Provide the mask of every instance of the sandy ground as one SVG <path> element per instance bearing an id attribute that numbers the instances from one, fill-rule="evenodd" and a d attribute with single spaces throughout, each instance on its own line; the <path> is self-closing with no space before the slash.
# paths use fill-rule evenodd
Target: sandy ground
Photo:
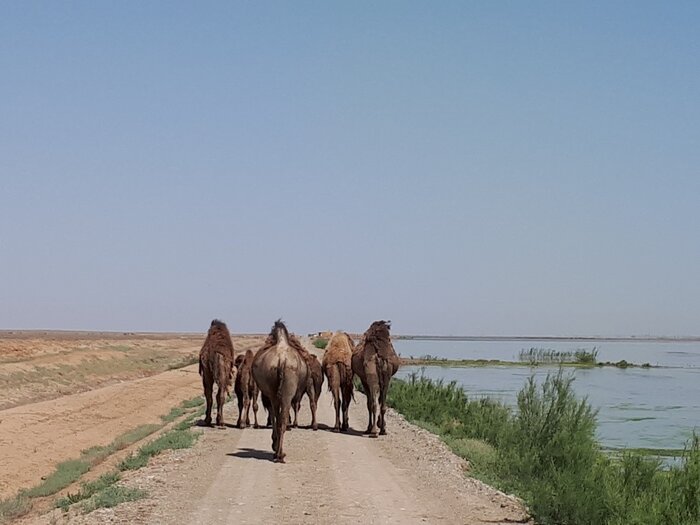
<path id="1" fill-rule="evenodd" d="M 172 334 L 138 334 L 71 332 L 0 331 L 0 410 L 94 389 L 119 382 L 150 376 L 193 361 L 204 339 L 204 335 Z"/>
<path id="2" fill-rule="evenodd" d="M 143 424 L 160 422 L 160 417 L 184 400 L 201 394 L 201 382 L 196 365 L 162 372 L 166 368 L 199 350 L 205 336 L 110 334 L 37 333 L 3 332 L 0 336 L 0 379 L 6 371 L 6 383 L 0 383 L 0 397 L 6 399 L 19 391 L 27 393 L 27 387 L 11 372 L 20 367 L 32 371 L 31 389 L 35 398 L 50 398 L 42 402 L 26 403 L 0 411 L 0 499 L 12 496 L 20 489 L 36 485 L 61 461 L 78 458 L 81 451 L 96 445 L 106 445 L 123 433 Z M 76 394 L 57 396 L 52 379 L 57 369 L 64 373 L 67 391 L 82 391 Z M 262 337 L 242 337 L 233 339 L 238 350 L 259 346 Z M 86 373 L 98 374 L 100 380 L 80 382 Z M 101 363 L 98 372 L 90 364 L 95 361 Z M 170 357 L 160 360 L 154 356 L 167 353 Z"/>
<path id="3" fill-rule="evenodd" d="M 330 394 L 324 391 L 319 401 L 318 416 L 321 428 L 317 433 L 305 428 L 292 430 L 285 438 L 286 464 L 272 463 L 270 429 L 200 429 L 202 436 L 194 449 L 166 453 L 154 459 L 148 467 L 127 475 L 123 483 L 148 490 L 149 498 L 84 515 L 74 511 L 63 515 L 60 510 L 32 519 L 32 523 L 78 523 L 82 524 L 113 523 L 162 524 L 189 523 L 197 524 L 236 523 L 328 524 L 363 523 L 377 524 L 410 523 L 470 524 L 527 522 L 527 515 L 518 501 L 464 475 L 466 463 L 451 453 L 437 437 L 409 423 L 391 410 L 388 417 L 388 435 L 373 440 L 356 432 L 337 434 L 327 430 L 334 418 Z M 361 429 L 366 426 L 365 398 L 357 393 L 357 402 L 351 406 L 351 428 Z M 234 423 L 237 414 L 233 403 L 229 403 L 226 412 L 227 422 Z M 307 400 L 299 419 L 302 426 L 310 422 Z M 193 375 L 182 371 L 182 377 Z"/>

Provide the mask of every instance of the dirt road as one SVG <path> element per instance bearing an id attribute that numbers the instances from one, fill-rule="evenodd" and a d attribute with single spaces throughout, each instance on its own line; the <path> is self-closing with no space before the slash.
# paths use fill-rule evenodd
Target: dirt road
<path id="1" fill-rule="evenodd" d="M 404 524 L 408 523 L 481 524 L 524 522 L 528 517 L 516 501 L 464 475 L 464 462 L 452 454 L 437 437 L 410 424 L 392 412 L 388 418 L 388 435 L 373 440 L 356 432 L 336 435 L 327 428 L 335 420 L 330 394 L 324 391 L 319 402 L 318 416 L 321 427 L 317 433 L 305 428 L 292 430 L 285 438 L 286 464 L 272 463 L 270 429 L 202 429 L 203 435 L 194 449 L 167 453 L 156 458 L 151 465 L 128 476 L 125 484 L 147 489 L 149 499 L 120 505 L 113 509 L 100 509 L 87 516 L 70 516 L 71 523 L 182 523 L 205 524 L 222 523 L 340 524 L 349 523 Z M 356 403 L 351 406 L 350 427 L 360 430 L 366 426 L 365 398 L 358 393 Z M 299 423 L 306 425 L 311 421 L 306 399 Z M 60 522 L 65 518 L 55 510 L 43 523 Z M 226 412 L 227 422 L 235 422 L 236 410 L 231 402 Z"/>

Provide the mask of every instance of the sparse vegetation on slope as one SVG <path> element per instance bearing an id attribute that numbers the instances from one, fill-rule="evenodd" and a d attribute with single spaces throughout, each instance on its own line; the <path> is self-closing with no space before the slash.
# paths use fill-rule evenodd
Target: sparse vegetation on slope
<path id="1" fill-rule="evenodd" d="M 200 407 L 163 435 L 141 447 L 137 453 L 126 458 L 120 465 L 120 470 L 134 470 L 147 464 L 149 458 L 165 450 L 170 449 L 188 448 L 193 445 L 198 435 L 190 430 L 195 419 L 203 414 L 203 398 L 199 396 L 184 401 L 161 418 L 164 423 L 141 425 L 119 436 L 111 444 L 91 447 L 82 451 L 79 458 L 59 463 L 54 471 L 38 485 L 30 489 L 21 491 L 17 496 L 0 501 L 0 523 L 4 523 L 11 519 L 24 515 L 32 509 L 32 499 L 54 495 L 77 481 L 94 466 L 102 462 L 114 453 L 142 440 L 185 414 L 189 409 Z M 113 486 L 120 478 L 119 472 L 115 471 L 104 475 L 94 481 L 83 483 L 78 492 L 59 499 L 55 505 L 65 510 L 74 503 L 89 499 L 84 508 L 88 512 L 99 507 L 115 505 L 122 501 L 129 501 L 143 497 L 142 492 Z"/>

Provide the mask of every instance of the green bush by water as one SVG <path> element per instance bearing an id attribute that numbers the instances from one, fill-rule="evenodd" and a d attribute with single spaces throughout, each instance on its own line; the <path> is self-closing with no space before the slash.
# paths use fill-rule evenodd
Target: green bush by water
<path id="1" fill-rule="evenodd" d="M 700 444 L 697 435 L 691 440 L 679 465 L 665 470 L 659 461 L 629 451 L 617 459 L 603 453 L 595 439 L 596 412 L 587 401 L 576 397 L 572 387 L 573 378 L 560 371 L 549 376 L 539 385 L 531 378 L 518 395 L 517 411 L 513 411 L 501 404 L 487 399 L 471 400 L 457 384 L 432 381 L 414 374 L 405 381 L 392 381 L 388 402 L 411 420 L 440 435 L 454 452 L 469 460 L 473 475 L 506 491 L 514 492 L 524 499 L 539 524 L 596 525 L 657 525 L 668 524 L 687 525 L 700 523 Z"/>

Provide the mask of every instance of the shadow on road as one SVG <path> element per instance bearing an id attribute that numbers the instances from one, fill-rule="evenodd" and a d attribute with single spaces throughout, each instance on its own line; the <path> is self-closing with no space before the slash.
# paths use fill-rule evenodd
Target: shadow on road
<path id="1" fill-rule="evenodd" d="M 233 453 L 227 453 L 226 456 L 237 457 L 247 459 L 253 459 L 262 460 L 273 461 L 273 453 L 256 449 L 248 448 L 242 448 L 237 451 Z"/>

